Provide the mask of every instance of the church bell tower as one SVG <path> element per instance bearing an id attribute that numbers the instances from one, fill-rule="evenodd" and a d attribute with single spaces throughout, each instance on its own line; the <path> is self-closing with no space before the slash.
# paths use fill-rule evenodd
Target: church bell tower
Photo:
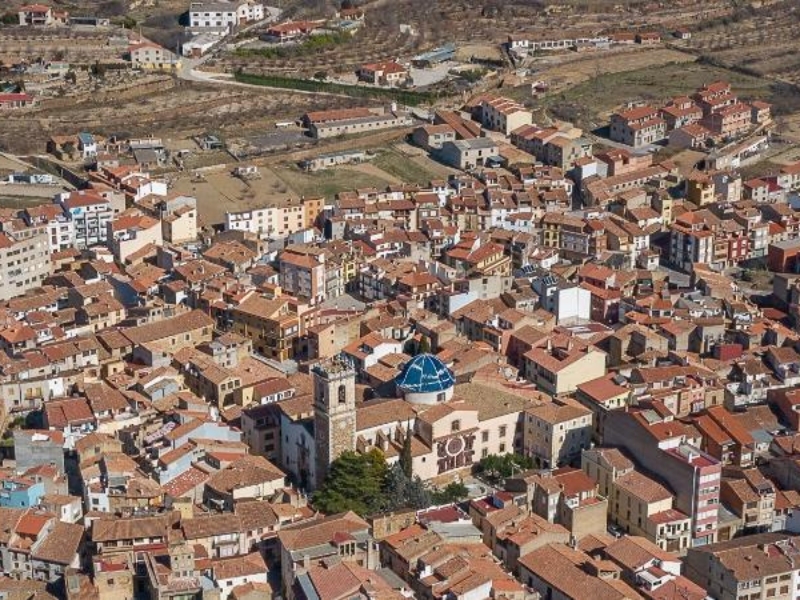
<path id="1" fill-rule="evenodd" d="M 356 450 L 356 418 L 355 371 L 352 365 L 343 357 L 339 356 L 314 367 L 312 371 L 314 384 L 314 424 L 316 480 L 314 488 L 319 488 L 327 475 L 330 464 L 344 452 Z"/>

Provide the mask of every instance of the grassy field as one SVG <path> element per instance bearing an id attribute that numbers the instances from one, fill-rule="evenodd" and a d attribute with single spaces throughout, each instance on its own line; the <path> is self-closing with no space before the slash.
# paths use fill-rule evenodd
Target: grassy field
<path id="1" fill-rule="evenodd" d="M 695 62 L 681 64 L 675 63 L 656 68 L 639 69 L 626 72 L 602 74 L 562 92 L 543 98 L 540 105 L 557 117 L 593 128 L 604 123 L 612 112 L 628 101 L 642 100 L 659 104 L 676 95 L 688 95 L 703 84 L 719 80 L 729 81 L 735 92 L 744 99 L 759 98 L 769 101 L 771 96 L 771 86 L 769 81 L 709 65 Z"/>
<path id="2" fill-rule="evenodd" d="M 380 169 L 404 182 L 410 183 L 427 184 L 433 179 L 438 179 L 442 178 L 442 173 L 438 171 L 422 165 L 412 157 L 406 156 L 393 149 L 387 149 L 382 151 L 371 161 L 373 165 Z"/>
<path id="3" fill-rule="evenodd" d="M 341 191 L 372 187 L 385 188 L 388 184 L 393 183 L 393 178 L 379 176 L 373 173 L 366 173 L 354 166 L 345 166 L 314 172 L 305 172 L 294 166 L 286 166 L 275 169 L 274 173 L 279 178 L 290 188 L 302 196 L 323 196 L 327 198 L 333 198 L 335 194 Z"/>

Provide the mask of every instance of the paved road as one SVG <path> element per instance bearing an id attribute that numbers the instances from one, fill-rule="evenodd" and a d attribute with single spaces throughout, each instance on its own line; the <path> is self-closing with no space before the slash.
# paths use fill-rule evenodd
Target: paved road
<path id="1" fill-rule="evenodd" d="M 351 99 L 352 96 L 330 92 L 310 91 L 290 89 L 279 87 L 242 83 L 235 80 L 232 74 L 226 73 L 200 71 L 196 69 L 212 56 L 209 54 L 204 57 L 199 59 L 186 59 L 181 62 L 181 66 L 177 74 L 180 79 L 200 83 L 233 86 L 258 90 L 272 90 L 295 94 L 315 96 L 317 97 L 324 96 Z"/>

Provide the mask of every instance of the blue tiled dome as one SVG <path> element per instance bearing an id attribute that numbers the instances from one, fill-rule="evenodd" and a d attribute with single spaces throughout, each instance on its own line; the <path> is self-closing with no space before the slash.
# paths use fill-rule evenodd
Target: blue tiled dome
<path id="1" fill-rule="evenodd" d="M 455 381 L 451 372 L 441 360 L 430 354 L 419 354 L 406 363 L 402 371 L 395 381 L 400 388 L 411 393 L 434 393 L 443 391 L 454 386 Z"/>

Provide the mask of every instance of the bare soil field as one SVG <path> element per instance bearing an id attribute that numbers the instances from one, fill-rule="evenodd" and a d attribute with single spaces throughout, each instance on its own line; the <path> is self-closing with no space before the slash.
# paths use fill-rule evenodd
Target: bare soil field
<path id="1" fill-rule="evenodd" d="M 677 165 L 682 176 L 686 177 L 694 170 L 694 166 L 702 159 L 707 156 L 706 153 L 694 150 L 683 150 L 669 157 L 669 159 Z M 659 156 L 664 156 L 660 154 Z"/>
<path id="2" fill-rule="evenodd" d="M 291 189 L 268 168 L 259 168 L 259 178 L 245 181 L 233 176 L 228 168 L 222 168 L 216 171 L 204 173 L 202 177 L 197 177 L 193 174 L 185 174 L 171 180 L 170 193 L 191 195 L 197 199 L 200 222 L 206 226 L 223 222 L 225 213 L 279 204 L 298 197 L 297 193 Z"/>

